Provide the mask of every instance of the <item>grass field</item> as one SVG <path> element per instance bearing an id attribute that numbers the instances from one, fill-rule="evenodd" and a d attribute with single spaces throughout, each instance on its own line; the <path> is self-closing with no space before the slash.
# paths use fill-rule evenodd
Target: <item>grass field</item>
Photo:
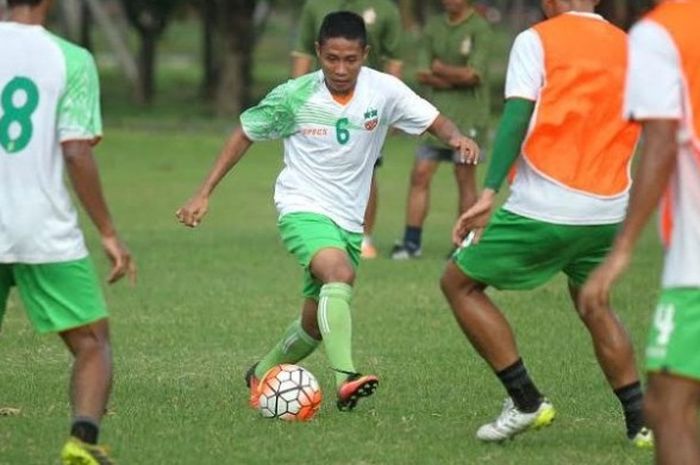
<path id="1" fill-rule="evenodd" d="M 326 397 L 318 417 L 309 424 L 290 424 L 262 419 L 248 407 L 242 372 L 274 343 L 290 319 L 297 315 L 301 272 L 278 240 L 271 197 L 272 183 L 281 165 L 280 146 L 275 143 L 257 145 L 218 189 L 206 222 L 195 231 L 177 226 L 173 212 L 193 191 L 224 139 L 223 132 L 179 131 L 142 132 L 131 129 L 112 129 L 98 151 L 104 182 L 117 222 L 138 260 L 141 275 L 135 289 L 123 283 L 106 290 L 112 317 L 116 378 L 109 416 L 104 420 L 103 441 L 110 444 L 119 463 L 129 465 L 300 464 L 337 465 L 432 464 L 650 464 L 651 453 L 632 449 L 624 439 L 621 413 L 594 360 L 588 337 L 569 305 L 561 278 L 532 293 L 493 293 L 515 326 L 522 352 L 535 380 L 557 406 L 560 414 L 553 427 L 500 446 L 479 444 L 474 438 L 475 429 L 499 410 L 504 393 L 492 374 L 464 340 L 436 285 L 449 247 L 448 239 L 455 208 L 455 188 L 448 167 L 442 167 L 434 182 L 433 207 L 426 225 L 424 259 L 396 264 L 385 257 L 394 239 L 401 235 L 405 196 L 414 140 L 395 136 L 388 142 L 385 167 L 380 171 L 381 203 L 376 239 L 385 256 L 361 266 L 354 301 L 354 350 L 358 369 L 378 373 L 382 382 L 378 393 L 349 415 L 334 410 L 332 376 L 322 350 L 302 363 L 319 377 Z M 19 416 L 0 417 L 0 465 L 55 463 L 70 422 L 66 391 L 70 358 L 56 337 L 35 335 L 14 295 L 0 337 L 0 406 L 20 408 Z M 656 295 L 660 253 L 652 230 L 646 233 L 633 268 L 616 293 L 615 303 L 640 353 Z M 106 265 L 89 226 L 85 224 L 96 262 L 104 272 Z"/>

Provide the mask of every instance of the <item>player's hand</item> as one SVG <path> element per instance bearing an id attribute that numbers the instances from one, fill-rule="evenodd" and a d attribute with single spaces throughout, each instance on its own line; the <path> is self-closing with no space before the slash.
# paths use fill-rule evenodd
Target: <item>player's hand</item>
<path id="1" fill-rule="evenodd" d="M 578 301 L 579 309 L 584 312 L 597 308 L 609 306 L 609 297 L 611 288 L 615 281 L 622 275 L 629 265 L 631 253 L 620 249 L 615 248 L 606 258 L 591 274 L 582 288 L 579 293 Z"/>
<path id="2" fill-rule="evenodd" d="M 445 66 L 445 65 L 440 59 L 436 58 L 432 60 L 431 67 L 431 71 L 434 73 L 439 74 L 444 70 Z"/>
<path id="3" fill-rule="evenodd" d="M 188 200 L 181 208 L 176 211 L 176 218 L 185 226 L 194 228 L 199 225 L 199 224 L 208 211 L 208 197 L 200 195 L 198 195 Z"/>
<path id="4" fill-rule="evenodd" d="M 115 234 L 108 236 L 102 236 L 101 240 L 103 248 L 112 266 L 107 281 L 110 284 L 114 284 L 126 275 L 133 286 L 136 282 L 136 278 L 137 272 L 136 265 L 129 250 Z"/>
<path id="5" fill-rule="evenodd" d="M 472 233 L 470 240 L 475 244 L 479 242 L 484 229 L 487 225 L 490 219 L 493 207 L 495 192 L 487 188 L 481 195 L 475 204 L 459 217 L 453 229 L 452 235 L 452 239 L 455 246 L 462 246 L 462 242 Z"/>
<path id="6" fill-rule="evenodd" d="M 456 163 L 461 164 L 478 164 L 480 152 L 480 149 L 478 145 L 473 139 L 461 135 L 453 137 L 450 141 L 450 145 L 454 151 L 458 153 L 459 157 Z"/>
<path id="7" fill-rule="evenodd" d="M 416 77 L 419 83 L 422 84 L 426 85 L 430 83 L 430 77 L 432 76 L 432 72 L 430 70 L 422 69 L 423 70 L 418 70 L 416 74 Z"/>

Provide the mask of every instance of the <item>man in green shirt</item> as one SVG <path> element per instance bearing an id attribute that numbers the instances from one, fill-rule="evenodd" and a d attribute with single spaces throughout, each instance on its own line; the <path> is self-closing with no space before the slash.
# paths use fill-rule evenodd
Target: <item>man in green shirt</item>
<path id="1" fill-rule="evenodd" d="M 475 12 L 470 0 L 442 0 L 444 14 L 437 15 L 428 22 L 424 33 L 430 67 L 418 72 L 417 80 L 428 88 L 426 97 L 451 119 L 458 122 L 461 131 L 481 144 L 486 140 L 489 115 L 488 67 L 491 32 L 488 22 Z M 406 211 L 406 225 L 403 239 L 397 242 L 391 254 L 392 259 L 408 259 L 420 256 L 422 227 L 428 212 L 430 182 L 441 161 L 453 162 L 459 193 L 459 214 L 463 213 L 476 199 L 475 174 L 476 166 L 457 163 L 454 151 L 430 136 L 426 136 L 417 148 L 415 164 L 412 171 Z"/>
<path id="2" fill-rule="evenodd" d="M 353 12 L 363 17 L 368 35 L 369 54 L 366 62 L 367 66 L 393 75 L 400 78 L 402 63 L 400 58 L 402 26 L 398 9 L 391 0 L 307 0 L 303 7 L 299 24 L 299 37 L 292 54 L 292 77 L 296 78 L 311 71 L 315 61 L 316 54 L 315 43 L 321 23 L 328 13 L 341 10 Z M 378 190 L 376 176 L 372 176 L 370 195 L 364 219 L 364 233 L 361 253 L 363 258 L 376 258 L 377 252 L 372 241 L 372 234 L 376 219 Z M 375 168 L 381 166 L 382 158 L 378 158 Z"/>

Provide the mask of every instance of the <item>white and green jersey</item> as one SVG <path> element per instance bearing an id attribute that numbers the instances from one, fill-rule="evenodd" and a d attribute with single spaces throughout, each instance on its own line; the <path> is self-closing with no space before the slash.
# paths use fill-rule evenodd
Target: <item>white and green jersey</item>
<path id="1" fill-rule="evenodd" d="M 275 88 L 256 106 L 245 111 L 240 118 L 243 131 L 253 141 L 284 138 L 284 168 L 276 182 L 274 200 L 280 216 L 295 212 L 319 213 L 328 217 L 346 231 L 362 232 L 362 224 L 369 193 L 372 172 L 389 128 L 394 127 L 410 134 L 422 134 L 432 124 L 439 114 L 434 106 L 420 97 L 398 79 L 364 66 L 360 71 L 353 96 L 345 104 L 337 102 L 326 87 L 322 70 L 286 82 Z"/>
<path id="2" fill-rule="evenodd" d="M 0 263 L 50 263 L 84 258 L 87 254 L 82 233 L 78 227 L 77 216 L 64 182 L 64 163 L 60 143 L 71 140 L 87 140 L 96 142 L 101 135 L 101 121 L 99 103 L 99 86 L 95 64 L 89 52 L 52 35 L 42 27 L 0 22 L 0 137 Z"/>

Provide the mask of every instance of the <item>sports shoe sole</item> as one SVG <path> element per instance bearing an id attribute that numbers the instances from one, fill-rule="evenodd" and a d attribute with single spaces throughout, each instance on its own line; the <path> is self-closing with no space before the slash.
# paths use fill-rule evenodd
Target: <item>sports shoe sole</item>
<path id="1" fill-rule="evenodd" d="M 375 378 L 371 378 L 363 382 L 358 385 L 350 396 L 343 400 L 339 399 L 337 401 L 337 408 L 341 411 L 350 411 L 354 409 L 361 398 L 368 397 L 372 395 L 376 390 L 380 381 Z"/>

